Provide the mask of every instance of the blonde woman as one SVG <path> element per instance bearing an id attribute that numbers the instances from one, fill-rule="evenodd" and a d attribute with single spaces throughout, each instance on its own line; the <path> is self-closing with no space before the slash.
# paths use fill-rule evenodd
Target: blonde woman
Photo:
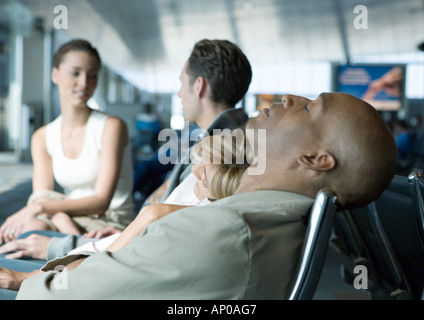
<path id="1" fill-rule="evenodd" d="M 192 149 L 192 156 L 195 163 L 192 168 L 193 173 L 197 179 L 194 189 L 194 193 L 199 200 L 199 205 L 204 205 L 211 201 L 227 197 L 233 194 L 239 185 L 242 176 L 249 164 L 246 157 L 246 142 L 244 133 L 242 129 L 237 129 L 231 132 L 227 131 L 220 135 L 216 135 L 208 136 L 200 140 Z M 149 224 L 169 214 L 188 206 L 165 204 L 153 204 L 142 209 L 136 218 L 106 250 L 113 252 L 127 245 L 132 239 L 140 234 L 145 228 Z"/>
<path id="2" fill-rule="evenodd" d="M 248 166 L 248 162 L 246 158 L 246 150 L 244 133 L 242 129 L 237 129 L 233 131 L 226 131 L 219 135 L 208 136 L 200 140 L 192 149 L 191 155 L 194 163 L 192 170 L 197 179 L 194 191 L 197 197 L 200 201 L 209 200 L 215 200 L 227 197 L 233 194 L 237 188 L 240 182 L 241 176 Z"/>

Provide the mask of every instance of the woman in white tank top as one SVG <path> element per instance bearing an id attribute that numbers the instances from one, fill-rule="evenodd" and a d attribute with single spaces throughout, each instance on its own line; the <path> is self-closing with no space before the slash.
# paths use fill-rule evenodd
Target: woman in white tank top
<path id="1" fill-rule="evenodd" d="M 111 225 L 122 229 L 131 222 L 134 212 L 132 197 L 133 177 L 128 133 L 125 123 L 118 118 L 89 108 L 87 102 L 92 96 L 97 84 L 97 78 L 101 65 L 101 61 L 96 49 L 84 40 L 73 40 L 62 46 L 55 55 L 52 72 L 52 80 L 58 87 L 61 109 L 61 113 L 57 119 L 35 131 L 31 141 L 31 149 L 34 169 L 33 176 L 33 193 L 25 207 L 9 217 L 0 228 L 0 242 L 12 240 L 22 232 L 30 230 L 58 230 L 65 233 L 81 233 Z M 54 191 L 54 181 L 63 187 L 64 193 L 60 194 Z"/>

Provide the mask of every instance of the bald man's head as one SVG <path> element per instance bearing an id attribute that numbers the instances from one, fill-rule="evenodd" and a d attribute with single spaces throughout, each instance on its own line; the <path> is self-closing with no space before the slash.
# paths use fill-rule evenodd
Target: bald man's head
<path id="1" fill-rule="evenodd" d="M 365 205 L 376 199 L 390 183 L 396 171 L 397 161 L 397 150 L 395 142 L 387 126 L 376 110 L 370 105 L 362 100 L 346 94 L 338 93 L 328 93 L 322 95 L 324 102 L 332 112 L 328 119 L 329 123 L 327 136 L 332 147 L 338 162 L 334 170 L 329 173 L 329 180 L 332 184 L 332 188 L 337 192 L 341 204 L 348 208 Z"/>
<path id="2" fill-rule="evenodd" d="M 397 150 L 395 142 L 389 130 L 381 117 L 371 105 L 353 96 L 341 93 L 323 93 L 316 100 L 290 95 L 283 96 L 282 104 L 272 106 L 257 117 L 249 121 L 246 129 L 266 129 L 266 158 L 267 166 L 262 184 L 271 188 L 301 193 L 314 197 L 320 188 L 329 188 L 337 194 L 341 205 L 347 208 L 362 206 L 376 199 L 387 186 L 395 174 L 397 162 Z"/>

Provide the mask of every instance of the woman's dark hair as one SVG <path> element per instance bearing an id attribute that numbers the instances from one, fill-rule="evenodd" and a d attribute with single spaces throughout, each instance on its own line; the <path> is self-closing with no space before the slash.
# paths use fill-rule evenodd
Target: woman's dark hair
<path id="1" fill-rule="evenodd" d="M 93 56 L 98 60 L 99 66 L 101 65 L 101 59 L 99 54 L 96 48 L 93 47 L 88 41 L 80 39 L 76 39 L 68 42 L 61 46 L 58 50 L 54 56 L 53 63 L 53 67 L 58 68 L 59 68 L 59 66 L 63 61 L 64 57 L 68 52 L 73 51 L 80 51 L 85 52 Z"/>

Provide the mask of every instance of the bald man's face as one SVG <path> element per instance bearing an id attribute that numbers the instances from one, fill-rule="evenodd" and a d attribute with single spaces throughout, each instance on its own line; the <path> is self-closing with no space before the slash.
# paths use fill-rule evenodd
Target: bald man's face
<path id="1" fill-rule="evenodd" d="M 268 108 L 263 109 L 262 113 L 248 122 L 246 129 L 266 129 L 266 135 L 267 153 L 275 151 L 279 152 L 283 156 L 280 151 L 284 150 L 284 156 L 293 149 L 299 151 L 299 149 L 309 145 L 317 145 L 320 141 L 322 128 L 328 125 L 325 115 L 326 113 L 324 100 L 321 96 L 314 100 L 310 100 L 306 98 L 292 95 L 285 95 L 282 100 L 282 104 L 274 104 Z M 264 142 L 258 141 L 259 144 Z"/>
<path id="2" fill-rule="evenodd" d="M 331 151 L 333 143 L 340 144 L 350 142 L 361 141 L 361 128 L 371 124 L 365 120 L 369 119 L 369 110 L 363 106 L 363 102 L 358 99 L 348 95 L 337 93 L 324 93 L 314 100 L 310 100 L 303 97 L 291 95 L 285 95 L 282 100 L 282 104 L 274 104 L 269 108 L 265 108 L 260 115 L 250 120 L 247 125 L 246 129 L 266 129 L 267 144 L 275 142 L 275 146 L 283 146 L 290 149 L 322 143 Z"/>
<path id="3" fill-rule="evenodd" d="M 247 125 L 247 128 L 254 129 L 268 129 L 273 128 L 279 123 L 284 120 L 291 121 L 289 122 L 295 121 L 295 123 L 302 122 L 309 118 L 310 108 L 309 104 L 311 103 L 311 100 L 301 97 L 290 95 L 285 95 L 282 100 L 282 104 L 273 104 L 268 108 L 264 108 L 261 114 L 260 113 L 257 117 L 250 120 Z"/>

